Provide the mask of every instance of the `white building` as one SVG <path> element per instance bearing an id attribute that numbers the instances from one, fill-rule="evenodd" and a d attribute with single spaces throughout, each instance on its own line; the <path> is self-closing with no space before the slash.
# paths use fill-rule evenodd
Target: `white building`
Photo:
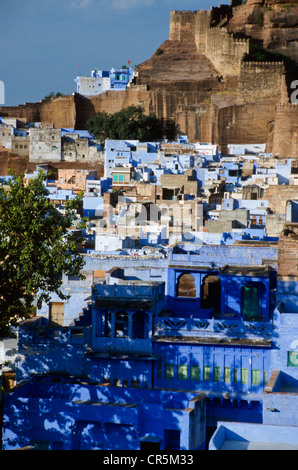
<path id="1" fill-rule="evenodd" d="M 100 233 L 96 233 L 95 240 L 95 250 L 97 251 L 112 252 L 125 249 L 130 249 L 135 247 L 135 241 L 131 238 L 115 234 Z"/>

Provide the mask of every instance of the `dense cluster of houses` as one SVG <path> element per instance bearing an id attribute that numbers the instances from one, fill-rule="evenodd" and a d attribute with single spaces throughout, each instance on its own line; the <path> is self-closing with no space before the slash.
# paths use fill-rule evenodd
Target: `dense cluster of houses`
<path id="1" fill-rule="evenodd" d="M 38 310 L 35 317 L 19 324 L 17 349 L 2 374 L 6 390 L 3 394 L 3 450 L 32 446 L 38 449 L 185 450 L 236 448 L 298 448 L 298 387 L 298 216 L 297 175 L 295 162 L 266 153 L 264 145 L 229 145 L 229 154 L 221 155 L 217 146 L 206 143 L 189 143 L 186 135 L 173 142 L 106 141 L 101 149 L 93 138 L 82 131 L 46 129 L 62 156 L 61 139 L 73 139 L 78 148 L 87 139 L 87 147 L 101 153 L 105 173 L 99 178 L 96 163 L 93 170 L 51 168 L 51 158 L 34 158 L 38 153 L 37 134 L 42 144 L 44 128 L 35 126 L 32 135 L 35 146 L 28 140 L 30 161 L 36 161 L 36 171 L 43 170 L 50 175 L 46 183 L 50 198 L 61 212 L 66 200 L 84 192 L 80 216 L 89 218 L 81 250 L 85 261 L 84 280 L 63 275 L 63 288 L 70 298 L 64 302 L 56 296 Z M 3 363 L 13 351 L 10 344 L 2 354 Z M 9 124 L 1 122 L 0 133 Z M 11 373 L 11 386 L 7 385 Z"/>

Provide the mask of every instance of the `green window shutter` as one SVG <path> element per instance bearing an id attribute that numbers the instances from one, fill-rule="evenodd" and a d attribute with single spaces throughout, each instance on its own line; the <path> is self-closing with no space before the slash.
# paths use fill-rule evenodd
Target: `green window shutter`
<path id="1" fill-rule="evenodd" d="M 114 182 L 118 182 L 118 174 L 114 174 L 113 176 L 113 180 Z"/>
<path id="2" fill-rule="evenodd" d="M 290 367 L 298 367 L 298 352 L 292 351 L 288 351 L 288 360 L 287 365 Z"/>
<path id="3" fill-rule="evenodd" d="M 225 367 L 224 370 L 224 382 L 229 383 L 231 382 L 231 371 L 230 367 Z"/>
<path id="4" fill-rule="evenodd" d="M 216 365 L 213 369 L 213 381 L 216 382 L 220 382 L 220 367 L 216 367 Z"/>
<path id="5" fill-rule="evenodd" d="M 253 385 L 259 385 L 260 383 L 260 370 L 254 370 L 253 368 L 252 372 L 252 376 L 251 380 Z"/>
<path id="6" fill-rule="evenodd" d="M 210 381 L 210 367 L 208 366 L 204 366 L 203 371 L 203 380 L 206 381 Z"/>
<path id="7" fill-rule="evenodd" d="M 249 319 L 255 317 L 259 315 L 259 292 L 258 287 L 248 286 L 242 286 L 242 314 L 245 318 Z"/>
<path id="8" fill-rule="evenodd" d="M 172 364 L 165 364 L 165 379 L 174 379 L 174 365 Z"/>
<path id="9" fill-rule="evenodd" d="M 242 368 L 241 371 L 241 383 L 243 384 L 247 384 L 248 382 L 248 372 L 246 368 Z"/>
<path id="10" fill-rule="evenodd" d="M 185 365 L 178 365 L 177 372 L 177 376 L 178 380 L 187 380 L 187 366 Z"/>
<path id="11" fill-rule="evenodd" d="M 198 365 L 191 365 L 190 372 L 190 377 L 192 381 L 199 381 L 200 379 L 200 366 Z"/>
<path id="12" fill-rule="evenodd" d="M 119 182 L 124 182 L 124 175 L 123 174 L 119 174 Z"/>

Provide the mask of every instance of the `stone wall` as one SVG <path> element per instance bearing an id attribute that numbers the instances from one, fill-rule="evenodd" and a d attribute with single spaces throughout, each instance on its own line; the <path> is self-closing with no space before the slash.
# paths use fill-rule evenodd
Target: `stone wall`
<path id="1" fill-rule="evenodd" d="M 193 41 L 195 36 L 196 28 L 196 19 L 197 11 L 187 11 L 171 11 L 171 15 L 169 35 L 169 40 L 188 41 Z"/>
<path id="2" fill-rule="evenodd" d="M 244 54 L 249 52 L 249 39 L 242 39 L 236 38 L 223 27 L 219 25 L 230 17 L 231 11 L 228 6 L 224 5 L 218 8 L 212 8 L 210 12 L 202 10 L 193 12 L 189 11 L 172 11 L 171 14 L 169 40 L 188 42 L 195 41 L 198 53 L 203 54 L 210 60 L 218 71 L 225 76 L 228 75 L 239 75 L 241 60 Z"/>
<path id="3" fill-rule="evenodd" d="M 74 128 L 76 119 L 75 95 L 68 95 L 48 100 L 44 100 L 34 103 L 26 103 L 23 105 L 9 107 L 3 106 L 0 107 L 0 116 L 17 118 L 21 119 L 23 118 L 28 122 L 34 122 L 53 123 L 56 128 L 66 127 L 67 128 Z"/>
<path id="4" fill-rule="evenodd" d="M 283 279 L 291 277 L 292 278 L 294 277 L 297 282 L 298 280 L 298 243 L 297 224 L 287 224 L 286 229 L 280 235 L 278 245 L 278 276 L 283 278 Z"/>
<path id="5" fill-rule="evenodd" d="M 280 100 L 281 96 L 281 88 L 284 69 L 283 62 L 251 62 L 242 61 L 240 68 L 240 73 L 237 99 L 238 103 L 242 103 L 257 102 L 264 99 L 273 99 Z"/>
<path id="6" fill-rule="evenodd" d="M 271 185 L 265 190 L 263 198 L 268 200 L 268 207 L 275 213 L 285 216 L 286 212 L 286 207 L 287 201 L 292 200 L 297 200 L 297 185 Z"/>
<path id="7" fill-rule="evenodd" d="M 212 141 L 219 143 L 222 153 L 227 153 L 227 144 L 238 144 L 259 142 L 266 143 L 271 124 L 275 118 L 275 110 L 276 104 L 275 100 L 265 100 L 260 102 L 245 103 L 237 106 L 232 104 L 227 106 L 220 106 L 214 105 L 214 115 Z"/>
<path id="8" fill-rule="evenodd" d="M 236 38 L 228 32 L 226 28 L 216 27 L 211 27 L 207 32 L 206 51 L 205 53 L 207 58 L 213 63 L 215 67 L 223 76 L 236 75 L 240 74 L 241 61 L 244 55 L 249 53 L 249 39 L 242 39 Z"/>
<path id="9" fill-rule="evenodd" d="M 30 161 L 61 161 L 61 130 L 52 128 L 30 128 Z"/>
<path id="10" fill-rule="evenodd" d="M 297 159 L 298 153 L 298 104 L 282 103 L 277 103 L 276 109 L 272 147 L 272 153 L 289 158 Z"/>

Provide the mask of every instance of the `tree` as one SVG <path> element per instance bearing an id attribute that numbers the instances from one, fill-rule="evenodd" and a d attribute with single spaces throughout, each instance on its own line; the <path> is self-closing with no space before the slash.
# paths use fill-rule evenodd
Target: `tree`
<path id="1" fill-rule="evenodd" d="M 46 100 L 51 100 L 51 99 L 59 97 L 64 96 L 63 93 L 59 92 L 55 93 L 56 92 L 52 91 L 51 92 L 43 98 Z"/>
<path id="2" fill-rule="evenodd" d="M 20 318 L 28 318 L 36 301 L 39 309 L 43 301 L 49 302 L 51 293 L 56 293 L 62 300 L 68 297 L 61 291 L 63 272 L 69 275 L 76 275 L 82 278 L 81 270 L 84 264 L 83 256 L 76 250 L 76 231 L 71 229 L 77 224 L 77 228 L 83 228 L 85 223 L 77 218 L 77 210 L 82 199 L 81 195 L 72 200 L 67 201 L 64 215 L 57 211 L 54 205 L 48 197 L 49 193 L 45 185 L 46 175 L 42 172 L 27 181 L 24 175 L 18 176 L 11 172 L 12 177 L 8 184 L 0 186 L 0 337 L 6 336 L 9 332 L 11 326 L 15 325 Z"/>
<path id="3" fill-rule="evenodd" d="M 103 111 L 96 114 L 87 121 L 87 129 L 98 139 L 102 141 L 106 139 L 129 139 L 143 141 L 157 140 L 163 137 L 164 128 L 163 121 L 157 118 L 155 114 L 151 113 L 149 115 L 145 115 L 141 106 L 131 106 L 113 114 L 109 114 Z"/>

